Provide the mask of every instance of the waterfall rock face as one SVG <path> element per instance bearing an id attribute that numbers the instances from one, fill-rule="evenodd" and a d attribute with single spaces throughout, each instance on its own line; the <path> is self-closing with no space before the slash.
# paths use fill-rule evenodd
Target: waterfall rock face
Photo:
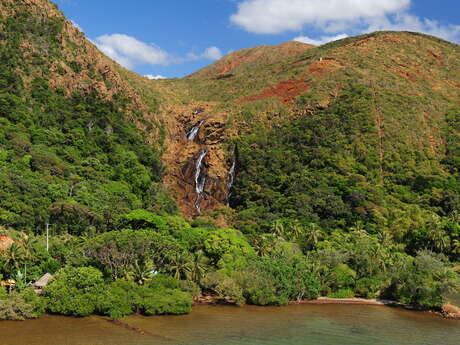
<path id="1" fill-rule="evenodd" d="M 204 173 L 203 166 L 203 160 L 209 151 L 205 149 L 201 151 L 199 156 L 196 162 L 195 169 L 195 188 L 197 196 L 196 200 L 195 205 L 196 208 L 199 213 L 201 212 L 200 205 L 201 207 L 201 202 L 203 198 L 202 194 L 203 194 L 206 181 L 206 174 Z"/>
<path id="2" fill-rule="evenodd" d="M 228 177 L 227 190 L 228 190 L 227 195 L 227 205 L 229 205 L 229 200 L 231 196 L 231 189 L 233 185 L 235 178 L 236 163 L 236 159 L 234 156 L 232 164 L 229 171 Z"/>
<path id="3" fill-rule="evenodd" d="M 168 118 L 167 129 L 169 133 L 166 145 L 169 149 L 163 156 L 163 160 L 169 168 L 164 181 L 172 190 L 182 214 L 188 218 L 192 218 L 227 205 L 229 185 L 234 178 L 229 176 L 232 164 L 230 157 L 232 156 L 225 144 L 229 139 L 227 123 L 229 114 L 215 109 L 213 104 L 201 103 L 194 103 L 171 109 L 170 117 Z"/>
<path id="4" fill-rule="evenodd" d="M 192 127 L 191 129 L 187 134 L 187 139 L 193 141 L 194 141 L 197 136 L 201 126 L 202 126 L 205 121 L 206 120 L 201 120 L 198 124 Z"/>

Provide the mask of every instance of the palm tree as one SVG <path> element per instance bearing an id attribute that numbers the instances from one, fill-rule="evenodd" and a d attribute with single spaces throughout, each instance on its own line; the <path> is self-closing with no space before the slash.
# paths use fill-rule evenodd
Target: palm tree
<path id="1" fill-rule="evenodd" d="M 130 265 L 130 268 L 126 275 L 128 278 L 133 280 L 138 283 L 138 284 L 143 285 L 144 281 L 148 280 L 150 276 L 150 273 L 153 269 L 153 264 L 149 263 L 140 263 L 136 258 L 133 265 Z"/>
<path id="2" fill-rule="evenodd" d="M 453 253 L 458 254 L 460 254 L 460 240 L 458 239 L 454 239 L 452 242 L 452 249 Z"/>
<path id="3" fill-rule="evenodd" d="M 278 219 L 272 224 L 272 232 L 276 234 L 278 237 L 283 238 L 285 234 L 285 231 L 283 223 Z"/>
<path id="4" fill-rule="evenodd" d="M 4 267 L 3 267 L 5 271 L 10 272 L 19 270 L 26 257 L 23 247 L 14 242 L 7 251 L 5 251 L 3 255 L 4 259 Z"/>
<path id="5" fill-rule="evenodd" d="M 303 232 L 303 228 L 299 222 L 297 220 L 295 223 L 291 225 L 290 230 L 292 238 L 297 240 L 301 236 Z"/>
<path id="6" fill-rule="evenodd" d="M 31 236 L 25 236 L 22 241 L 22 245 L 24 253 L 24 258 L 29 261 L 33 259 L 34 258 L 34 254 L 35 248 L 34 248 L 37 243 L 38 242 L 36 238 Z"/>
<path id="7" fill-rule="evenodd" d="M 440 227 L 434 227 L 428 232 L 428 236 L 432 243 L 432 249 L 434 249 L 440 252 L 442 252 L 450 246 L 450 239 L 449 237 L 444 230 Z"/>
<path id="8" fill-rule="evenodd" d="M 199 282 L 204 276 L 206 274 L 207 268 L 208 259 L 204 254 L 202 250 L 200 250 L 193 254 L 193 256 L 191 264 L 191 279 L 195 282 Z"/>
<path id="9" fill-rule="evenodd" d="M 315 247 L 322 238 L 323 237 L 323 233 L 321 229 L 318 225 L 314 223 L 310 223 L 307 229 L 307 234 L 305 239 L 309 247 L 311 248 Z"/>
<path id="10" fill-rule="evenodd" d="M 178 279 L 179 280 L 184 278 L 186 279 L 190 279 L 191 277 L 192 268 L 192 264 L 189 259 L 189 258 L 184 255 L 180 253 L 176 253 L 171 259 L 170 266 L 169 264 L 168 270 L 173 274 L 174 278 Z"/>

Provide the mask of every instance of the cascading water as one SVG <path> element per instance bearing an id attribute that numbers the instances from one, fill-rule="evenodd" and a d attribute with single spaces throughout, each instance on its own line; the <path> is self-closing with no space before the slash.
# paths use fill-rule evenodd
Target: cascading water
<path id="1" fill-rule="evenodd" d="M 196 198 L 195 206 L 198 212 L 200 212 L 200 207 L 202 199 L 202 195 L 204 190 L 204 188 L 206 181 L 206 175 L 202 173 L 203 160 L 209 151 L 205 149 L 201 151 L 196 163 L 195 168 L 196 166 L 195 175 L 195 188 L 197 195 L 197 200 Z"/>
<path id="2" fill-rule="evenodd" d="M 200 129 L 200 128 L 205 121 L 206 120 L 201 120 L 198 124 L 193 127 L 192 128 L 187 134 L 187 139 L 193 141 L 196 137 Z"/>
<path id="3" fill-rule="evenodd" d="M 236 160 L 234 157 L 232 164 L 232 165 L 229 171 L 229 179 L 227 185 L 228 194 L 227 199 L 227 205 L 229 204 L 229 200 L 231 196 L 231 189 L 233 185 L 235 177 L 236 161 Z"/>

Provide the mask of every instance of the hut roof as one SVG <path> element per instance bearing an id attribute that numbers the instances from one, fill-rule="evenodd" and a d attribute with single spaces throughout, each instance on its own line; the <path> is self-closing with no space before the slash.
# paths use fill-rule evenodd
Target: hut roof
<path id="1" fill-rule="evenodd" d="M 53 278 L 53 276 L 51 274 L 47 273 L 44 275 L 32 285 L 36 286 L 34 287 L 42 288 L 46 286 L 51 278 Z"/>
<path id="2" fill-rule="evenodd" d="M 4 234 L 0 234 L 0 250 L 8 250 L 12 244 L 13 243 L 14 243 L 13 239 L 9 236 Z"/>

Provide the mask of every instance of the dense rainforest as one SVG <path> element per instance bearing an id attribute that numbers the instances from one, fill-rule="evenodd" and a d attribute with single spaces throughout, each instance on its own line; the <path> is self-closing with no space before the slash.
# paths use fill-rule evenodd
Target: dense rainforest
<path id="1" fill-rule="evenodd" d="M 219 207 L 192 214 L 181 213 L 180 191 L 164 181 L 175 168 L 165 156 L 174 140 L 166 138 L 170 124 L 158 104 L 178 101 L 159 94 L 156 84 L 149 85 L 96 54 L 115 77 L 106 77 L 89 58 L 83 64 L 70 49 L 79 49 L 68 32 L 71 25 L 48 0 L 29 0 L 19 3 L 7 0 L 0 4 L 0 247 L 0 299 L 0 319 L 21 319 L 37 317 L 45 312 L 83 317 L 95 313 L 116 319 L 135 312 L 147 315 L 189 313 L 194 301 L 210 300 L 230 304 L 280 305 L 321 296 L 383 298 L 420 308 L 440 308 L 446 301 L 447 294 L 460 288 L 460 110 L 458 86 L 443 94 L 419 81 L 416 98 L 377 86 L 347 70 L 343 75 L 334 75 L 341 87 L 327 103 L 317 101 L 330 92 L 331 78 L 316 91 L 302 88 L 292 101 L 291 113 L 282 105 L 248 96 L 234 86 L 238 80 L 228 75 L 222 82 L 207 72 L 184 80 L 158 81 L 180 93 L 189 87 L 196 100 L 215 101 L 229 94 L 220 109 L 234 116 L 224 126 L 238 128 L 222 145 L 233 155 L 232 182 L 222 181 L 230 190 Z M 460 47 L 434 38 L 414 34 L 415 39 L 455 54 L 450 65 L 436 68 L 458 79 L 460 72 Z M 277 74 L 263 71 L 280 66 L 274 57 L 267 65 L 249 67 L 236 77 L 254 84 L 252 73 L 261 70 L 261 80 L 280 78 Z M 312 61 L 361 37 L 299 52 L 303 61 Z M 415 115 L 421 108 L 436 115 L 425 121 L 435 123 L 437 138 L 414 127 Z M 150 117 L 142 119 L 133 106 L 133 91 L 142 87 L 152 103 L 143 108 Z M 53 277 L 40 294 L 36 294 L 30 284 L 49 272 Z M 415 140 L 425 135 L 435 144 L 428 148 Z M 79 86 L 65 84 L 68 79 L 85 78 Z M 245 105 L 230 97 L 254 99 L 253 104 Z M 197 101 L 183 98 L 180 106 L 189 105 L 194 109 Z M 203 180 L 205 197 L 211 198 L 212 191 Z M 104 86 L 92 87 L 91 80 L 97 80 Z M 211 173 L 213 160 L 204 164 Z M 361 61 L 360 69 L 371 68 Z M 364 39 L 380 37 L 378 32 Z M 264 87 L 253 84 L 254 91 Z M 383 131 L 390 139 L 384 142 Z M 209 89 L 209 83 L 220 83 Z"/>

